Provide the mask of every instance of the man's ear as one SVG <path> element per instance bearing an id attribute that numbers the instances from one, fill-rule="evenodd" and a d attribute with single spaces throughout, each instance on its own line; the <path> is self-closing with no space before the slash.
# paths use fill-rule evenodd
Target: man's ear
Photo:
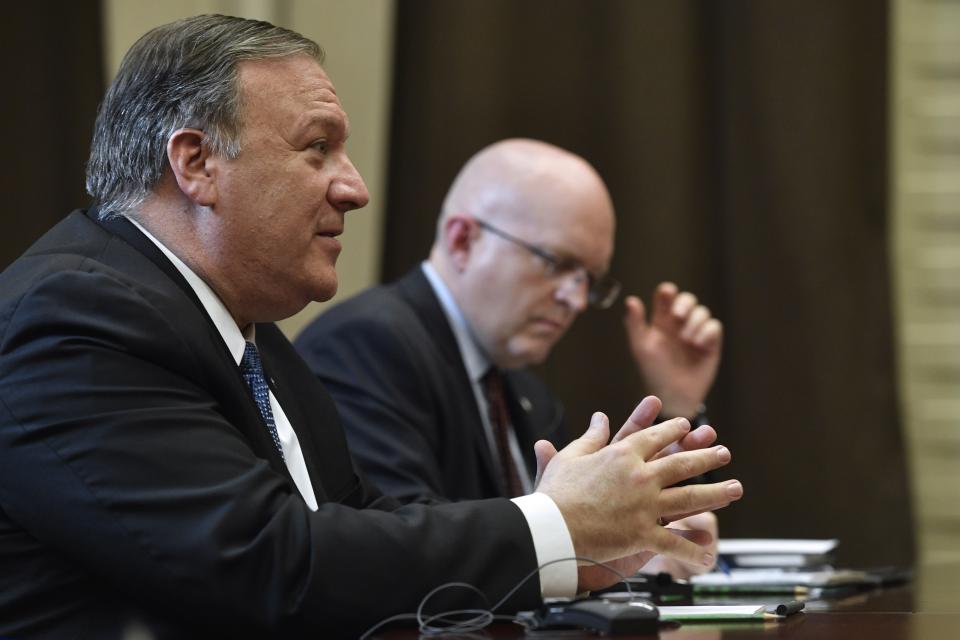
<path id="1" fill-rule="evenodd" d="M 172 173 L 182 193 L 195 204 L 202 206 L 211 206 L 216 202 L 217 196 L 216 171 L 218 158 L 213 155 L 202 131 L 190 128 L 182 128 L 172 133 L 167 143 L 167 156 Z"/>
<path id="2" fill-rule="evenodd" d="M 477 233 L 478 227 L 472 218 L 463 214 L 449 214 L 443 223 L 442 232 L 444 248 L 456 270 L 460 272 L 464 270 L 469 259 Z"/>

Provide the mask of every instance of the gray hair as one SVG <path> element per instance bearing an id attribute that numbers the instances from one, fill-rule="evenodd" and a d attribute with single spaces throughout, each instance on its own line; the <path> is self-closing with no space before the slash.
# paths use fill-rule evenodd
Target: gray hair
<path id="1" fill-rule="evenodd" d="M 153 29 L 140 38 L 128 51 L 100 106 L 95 126 L 87 169 L 86 190 L 97 202 L 101 218 L 134 214 L 160 179 L 168 165 L 166 147 L 169 136 L 178 129 L 188 127 L 201 129 L 212 152 L 234 159 L 241 151 L 241 98 L 237 78 L 238 62 L 306 54 L 322 63 L 324 54 L 319 45 L 299 34 L 266 22 L 219 15 L 206 15 L 187 18 Z"/>

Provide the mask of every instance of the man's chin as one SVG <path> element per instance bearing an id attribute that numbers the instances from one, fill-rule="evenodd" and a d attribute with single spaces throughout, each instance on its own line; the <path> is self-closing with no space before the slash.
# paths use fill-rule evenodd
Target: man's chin
<path id="1" fill-rule="evenodd" d="M 525 345 L 521 348 L 512 351 L 503 358 L 504 362 L 498 362 L 498 366 L 507 369 L 519 369 L 542 364 L 548 357 L 553 346 L 553 341 L 548 345 L 539 344 L 535 345 Z"/>
<path id="2" fill-rule="evenodd" d="M 338 290 L 338 280 L 335 272 L 331 276 L 327 276 L 321 279 L 317 280 L 311 290 L 309 301 L 324 302 L 333 298 Z"/>
<path id="3" fill-rule="evenodd" d="M 336 294 L 338 290 L 338 286 L 335 282 L 333 286 L 323 290 L 316 295 L 313 300 L 317 302 L 324 302 L 329 300 L 333 298 Z"/>
<path id="4" fill-rule="evenodd" d="M 294 299 L 292 297 L 274 306 L 272 310 L 272 317 L 257 319 L 258 322 L 268 321 L 275 322 L 287 319 L 301 312 L 312 302 L 324 302 L 329 300 L 337 293 L 337 284 L 335 279 L 332 284 L 325 284 L 322 286 L 315 286 L 310 289 L 305 296 Z"/>

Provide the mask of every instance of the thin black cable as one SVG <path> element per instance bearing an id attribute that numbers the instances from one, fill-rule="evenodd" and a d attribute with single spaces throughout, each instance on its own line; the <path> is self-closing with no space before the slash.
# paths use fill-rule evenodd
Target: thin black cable
<path id="1" fill-rule="evenodd" d="M 476 586 L 462 582 L 451 582 L 442 584 L 432 590 L 422 598 L 415 613 L 398 614 L 380 621 L 370 628 L 359 639 L 365 640 L 382 627 L 393 622 L 404 620 L 416 620 L 421 634 L 427 636 L 456 633 L 467 634 L 484 629 L 497 619 L 515 621 L 514 616 L 497 615 L 493 613 L 501 606 L 535 575 L 548 566 L 562 562 L 582 562 L 601 567 L 615 574 L 626 587 L 626 591 L 632 596 L 633 592 L 627 576 L 610 566 L 592 559 L 578 556 L 574 556 L 550 561 L 539 566 L 524 577 L 492 607 L 488 609 L 461 609 L 442 612 L 424 617 L 423 609 L 427 602 L 438 592 L 452 588 L 465 588 L 475 592 L 487 603 L 487 597 Z M 448 616 L 459 616 L 466 615 L 474 616 L 461 620 L 447 620 Z M 437 622 L 449 624 L 437 626 Z"/>

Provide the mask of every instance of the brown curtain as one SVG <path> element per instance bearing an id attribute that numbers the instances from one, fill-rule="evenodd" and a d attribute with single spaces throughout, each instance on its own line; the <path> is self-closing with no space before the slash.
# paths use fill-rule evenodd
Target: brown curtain
<path id="1" fill-rule="evenodd" d="M 839 537 L 845 564 L 906 564 L 913 560 L 912 520 L 895 388 L 887 246 L 887 3 L 874 0 L 687 1 L 581 0 L 405 0 L 398 4 L 396 64 L 384 278 L 394 278 L 426 256 L 443 193 L 463 161 L 482 146 L 507 136 L 541 137 L 590 159 L 609 184 L 618 212 L 617 248 L 613 268 L 627 290 L 648 298 L 656 283 L 667 278 L 698 293 L 726 325 L 724 358 L 708 411 L 735 460 L 722 476 L 735 475 L 746 483 L 746 499 L 720 514 L 724 536 Z M 566 404 L 572 429 L 584 429 L 591 411 L 602 408 L 619 425 L 642 393 L 623 342 L 619 311 L 587 312 L 541 370 Z"/>
<path id="2" fill-rule="evenodd" d="M 0 238 L 0 268 L 6 267 L 38 237 L 71 210 L 89 204 L 84 188 L 84 172 L 97 106 L 104 89 L 99 2 L 16 3 L 4 6 L 4 35 L 0 43 L 0 73 L 4 83 L 3 115 L 0 125 L 5 151 L 0 162 L 0 189 L 3 211 Z"/>

